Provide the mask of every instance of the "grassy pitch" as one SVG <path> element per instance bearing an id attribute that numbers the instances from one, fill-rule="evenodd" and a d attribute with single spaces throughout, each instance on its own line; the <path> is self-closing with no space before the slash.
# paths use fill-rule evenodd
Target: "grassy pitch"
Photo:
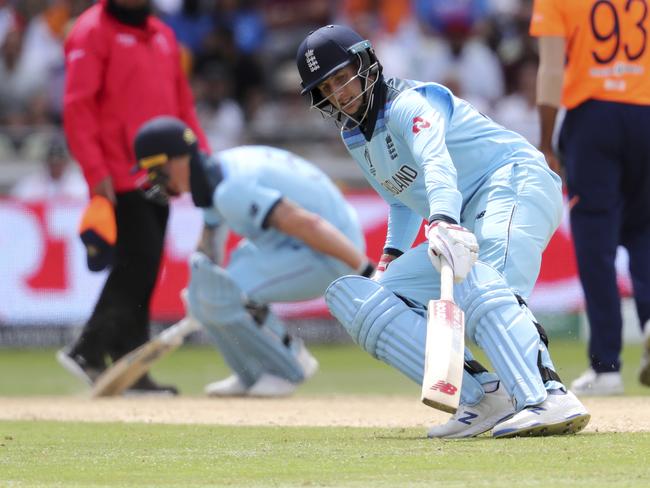
<path id="1" fill-rule="evenodd" d="M 545 487 L 573 486 L 608 487 L 613 486 L 650 487 L 650 432 L 608 433 L 589 432 L 570 437 L 494 440 L 487 437 L 458 441 L 427 440 L 423 428 L 259 427 L 201 425 L 169 425 L 153 423 L 109 423 L 24 421 L 0 421 L 0 487 L 47 486 L 265 486 L 354 486 L 358 487 L 435 486 L 481 487 L 486 486 L 526 486 Z M 318 374 L 298 391 L 297 397 L 310 397 L 337 394 L 372 395 L 390 394 L 418 398 L 420 388 L 351 345 L 312 347 L 322 366 Z M 0 416 L 3 397 L 79 395 L 85 389 L 54 362 L 54 351 L 0 351 Z M 204 384 L 224 376 L 227 371 L 215 353 L 207 348 L 182 348 L 154 368 L 156 378 L 178 384 L 185 394 L 199 396 Z M 560 375 L 569 382 L 585 368 L 585 345 L 576 342 L 552 343 L 552 350 Z M 626 345 L 624 360 L 626 391 L 630 395 L 650 395 L 650 390 L 638 385 L 635 378 L 641 348 Z"/>

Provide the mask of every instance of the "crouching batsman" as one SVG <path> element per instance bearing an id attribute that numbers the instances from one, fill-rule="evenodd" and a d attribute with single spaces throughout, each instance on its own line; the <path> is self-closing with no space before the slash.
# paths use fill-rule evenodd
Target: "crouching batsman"
<path id="1" fill-rule="evenodd" d="M 542 253 L 559 223 L 562 212 L 561 183 L 545 162 L 543 155 L 518 135 L 494 123 L 440 84 L 385 78 L 370 43 L 345 26 L 329 25 L 310 33 L 298 48 L 297 63 L 302 82 L 302 94 L 311 98 L 311 107 L 339 123 L 343 142 L 371 185 L 391 205 L 384 251 L 373 280 L 357 276 L 342 276 L 328 287 L 325 297 L 330 310 L 360 346 L 375 357 L 395 367 L 418 384 L 422 384 L 426 334 L 425 303 L 440 296 L 440 272 L 442 257 L 453 267 L 455 302 L 465 311 L 466 336 L 484 350 L 497 374 L 488 372 L 466 348 L 460 407 L 446 424 L 432 427 L 428 436 L 444 438 L 471 437 L 491 430 L 494 437 L 577 433 L 587 425 L 590 415 L 577 398 L 565 388 L 551 359 L 546 334 L 525 304 L 539 273 Z M 428 220 L 427 242 L 411 248 L 423 219 Z"/>
<path id="2" fill-rule="evenodd" d="M 209 396 L 286 396 L 317 371 L 318 364 L 301 339 L 288 334 L 285 324 L 268 308 L 270 303 L 298 301 L 320 297 L 332 281 L 344 275 L 355 274 L 370 276 L 375 269 L 365 256 L 365 242 L 355 212 L 332 182 L 316 167 L 290 152 L 265 146 L 242 146 L 208 156 L 199 152 L 195 135 L 183 122 L 170 117 L 158 117 L 145 124 L 139 131 L 135 141 L 135 151 L 139 167 L 148 173 L 144 188 L 149 198 L 162 201 L 189 190 L 195 205 L 203 209 L 204 227 L 198 250 L 190 257 L 190 279 L 186 298 L 189 314 L 203 325 L 233 372 L 229 378 L 205 386 Z M 224 245 L 230 229 L 243 238 L 224 267 Z"/>

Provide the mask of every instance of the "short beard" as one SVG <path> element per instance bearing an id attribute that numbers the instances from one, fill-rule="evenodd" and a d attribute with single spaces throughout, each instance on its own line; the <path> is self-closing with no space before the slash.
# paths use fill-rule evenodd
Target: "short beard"
<path id="1" fill-rule="evenodd" d="M 120 22 L 132 26 L 143 26 L 151 12 L 151 8 L 150 1 L 147 1 L 142 7 L 125 7 L 117 4 L 115 0 L 108 0 L 107 5 L 107 11 Z"/>

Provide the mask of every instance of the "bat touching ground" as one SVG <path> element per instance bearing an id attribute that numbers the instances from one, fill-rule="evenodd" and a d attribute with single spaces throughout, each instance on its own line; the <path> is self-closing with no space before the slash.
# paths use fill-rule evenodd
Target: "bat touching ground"
<path id="1" fill-rule="evenodd" d="M 453 302 L 453 285 L 454 281 L 453 270 L 447 261 L 443 257 L 441 268 L 441 295 L 439 300 L 430 300 L 428 304 L 424 372 L 421 394 L 421 401 L 428 406 L 450 413 L 455 413 L 459 404 L 462 379 L 464 367 L 464 312 Z"/>
<path id="2" fill-rule="evenodd" d="M 190 318 L 185 318 L 164 330 L 158 335 L 121 358 L 98 377 L 91 391 L 91 398 L 119 395 L 142 377 L 151 367 L 153 363 L 175 350 L 183 343 L 186 336 L 200 328 L 200 323 Z"/>

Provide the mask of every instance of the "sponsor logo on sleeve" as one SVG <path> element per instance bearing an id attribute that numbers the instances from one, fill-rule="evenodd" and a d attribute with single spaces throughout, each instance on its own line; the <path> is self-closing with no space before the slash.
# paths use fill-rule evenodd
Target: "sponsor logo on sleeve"
<path id="1" fill-rule="evenodd" d="M 431 127 L 431 123 L 426 119 L 422 117 L 418 116 L 413 119 L 412 133 L 417 134 L 423 130 Z"/>

